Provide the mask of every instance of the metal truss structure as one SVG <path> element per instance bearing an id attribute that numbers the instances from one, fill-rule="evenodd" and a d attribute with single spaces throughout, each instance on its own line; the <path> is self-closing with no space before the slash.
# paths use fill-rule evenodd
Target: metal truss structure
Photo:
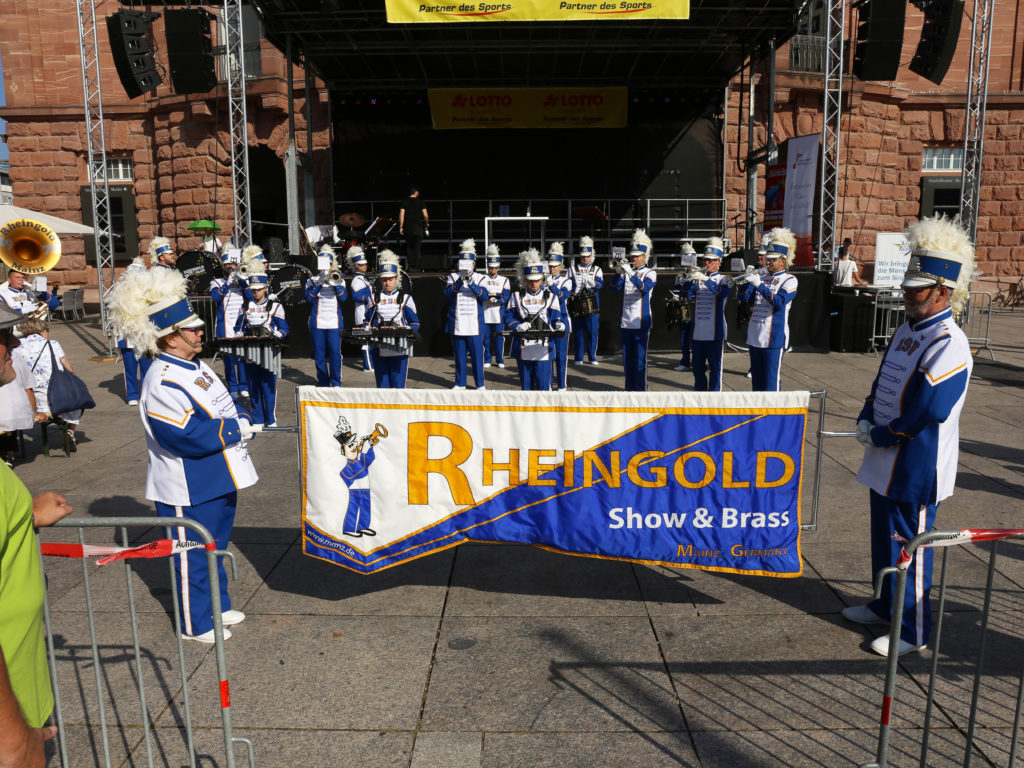
<path id="1" fill-rule="evenodd" d="M 827 5 L 826 43 L 821 144 L 821 173 L 822 186 L 820 193 L 816 267 L 820 270 L 831 271 L 832 267 L 837 225 L 838 175 L 840 156 L 840 130 L 842 114 L 842 96 L 845 17 L 845 0 L 828 0 Z"/>
<path id="2" fill-rule="evenodd" d="M 965 124 L 964 152 L 961 191 L 960 220 L 967 229 L 973 243 L 976 239 L 984 137 L 990 51 L 994 0 L 975 0 Z"/>
<path id="3" fill-rule="evenodd" d="M 107 311 L 107 297 L 114 284 L 114 263 L 107 170 L 99 56 L 96 29 L 95 0 L 77 0 L 81 69 L 83 86 L 87 152 L 99 295 L 99 302 L 102 330 L 108 341 L 108 352 L 113 352 L 111 341 L 113 331 Z"/>
<path id="4" fill-rule="evenodd" d="M 249 183 L 246 96 L 245 89 L 246 80 L 243 44 L 242 0 L 224 0 L 223 10 L 226 30 L 227 87 L 229 110 L 234 222 L 234 242 L 239 248 L 251 243 L 251 213 Z"/>

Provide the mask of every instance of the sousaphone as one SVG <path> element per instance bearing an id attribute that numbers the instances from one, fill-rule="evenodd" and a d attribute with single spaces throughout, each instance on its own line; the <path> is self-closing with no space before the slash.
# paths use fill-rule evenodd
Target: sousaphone
<path id="1" fill-rule="evenodd" d="M 25 218 L 17 218 L 9 221 L 0 228 L 0 259 L 11 269 L 22 273 L 28 276 L 41 274 L 53 268 L 61 258 L 61 242 L 55 231 L 41 222 Z"/>

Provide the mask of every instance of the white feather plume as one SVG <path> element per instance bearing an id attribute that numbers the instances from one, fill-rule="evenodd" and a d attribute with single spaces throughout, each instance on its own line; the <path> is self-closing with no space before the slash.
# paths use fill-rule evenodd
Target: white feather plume
<path id="1" fill-rule="evenodd" d="M 460 246 L 460 253 L 471 253 L 475 256 L 476 255 L 475 242 L 473 238 L 468 238 L 462 242 Z"/>
<path id="2" fill-rule="evenodd" d="M 636 245 L 638 244 L 646 246 L 646 253 L 648 257 L 652 255 L 653 251 L 653 244 L 651 239 L 647 234 L 645 228 L 637 228 L 633 235 L 631 244 Z"/>
<path id="3" fill-rule="evenodd" d="M 771 229 L 768 235 L 768 244 L 779 244 L 784 245 L 787 249 L 787 254 L 778 254 L 784 256 L 787 265 L 792 264 L 797 243 L 795 235 L 790 229 L 783 227 Z"/>
<path id="4" fill-rule="evenodd" d="M 942 216 L 937 215 L 930 218 L 923 219 L 908 227 L 905 233 L 911 250 L 922 248 L 950 255 L 962 265 L 956 285 L 951 287 L 950 304 L 956 316 L 960 317 L 968 300 L 971 283 L 975 277 L 976 270 L 975 249 L 966 231 L 956 223 Z"/>
<path id="5" fill-rule="evenodd" d="M 184 276 L 176 270 L 162 269 L 153 269 L 144 271 L 126 271 L 112 288 L 107 302 L 113 325 L 118 335 L 128 340 L 141 353 L 157 354 L 159 350 L 157 346 L 158 330 L 149 319 L 150 308 L 167 298 L 183 299 L 186 295 L 186 282 Z"/>
<path id="6" fill-rule="evenodd" d="M 168 238 L 164 237 L 155 237 L 150 242 L 148 246 L 147 252 L 152 261 L 156 259 L 156 252 L 158 247 L 169 246 L 170 242 Z"/>

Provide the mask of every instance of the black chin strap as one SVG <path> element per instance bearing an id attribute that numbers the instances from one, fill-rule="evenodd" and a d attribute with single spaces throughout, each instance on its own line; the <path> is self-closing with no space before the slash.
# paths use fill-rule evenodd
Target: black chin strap
<path id="1" fill-rule="evenodd" d="M 193 349 L 201 349 L 202 345 L 201 341 L 198 343 L 194 343 L 187 337 L 182 333 L 182 329 L 178 329 L 176 332 L 179 338 L 183 340 L 187 345 Z"/>

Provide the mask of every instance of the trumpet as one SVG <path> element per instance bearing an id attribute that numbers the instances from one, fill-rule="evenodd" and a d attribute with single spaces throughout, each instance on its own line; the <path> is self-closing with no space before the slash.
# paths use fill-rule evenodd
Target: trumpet
<path id="1" fill-rule="evenodd" d="M 745 284 L 750 276 L 757 270 L 753 265 L 747 265 L 747 266 L 744 272 L 736 276 L 728 278 L 729 285 L 731 286 Z"/>
<path id="2" fill-rule="evenodd" d="M 381 423 L 376 423 L 373 432 L 369 435 L 363 437 L 360 443 L 358 451 L 361 453 L 369 442 L 369 447 L 375 446 L 381 438 L 385 438 L 389 435 L 387 430 Z"/>
<path id="3" fill-rule="evenodd" d="M 252 272 L 252 268 L 248 262 L 243 263 L 237 268 L 236 273 L 239 278 L 245 279 Z"/>

